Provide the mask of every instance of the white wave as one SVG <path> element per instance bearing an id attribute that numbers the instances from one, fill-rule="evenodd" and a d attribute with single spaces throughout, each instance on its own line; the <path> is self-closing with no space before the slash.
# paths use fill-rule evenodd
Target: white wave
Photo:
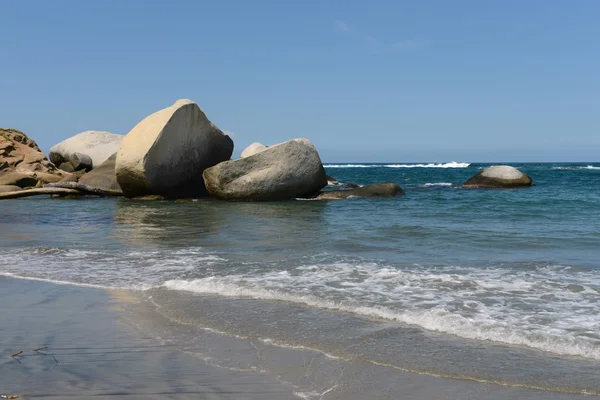
<path id="1" fill-rule="evenodd" d="M 16 279 L 37 281 L 42 282 L 50 283 L 58 285 L 73 286 L 92 288 L 101 289 L 110 289 L 110 287 L 100 285 L 92 284 L 79 283 L 59 280 L 50 279 L 28 276 L 15 274 L 15 273 L 4 272 L 0 272 L 0 276 Z"/>
<path id="2" fill-rule="evenodd" d="M 437 182 L 435 183 L 426 183 L 422 186 L 427 187 L 450 187 L 454 185 L 452 183 L 444 182 Z"/>
<path id="3" fill-rule="evenodd" d="M 214 276 L 191 280 L 170 280 L 164 283 L 165 288 L 230 297 L 244 297 L 304 304 L 317 308 L 347 312 L 363 316 L 380 318 L 418 326 L 428 330 L 450 334 L 469 339 L 486 340 L 524 346 L 562 355 L 578 356 L 600 360 L 600 337 L 596 334 L 600 328 L 600 279 L 592 273 L 584 272 L 565 274 L 569 267 L 558 266 L 540 267 L 535 270 L 518 272 L 499 269 L 458 268 L 451 272 L 441 269 L 426 269 L 402 270 L 370 264 L 358 265 L 339 263 L 336 264 L 305 266 L 291 271 L 266 270 L 261 273 Z"/>
<path id="4" fill-rule="evenodd" d="M 323 166 L 326 168 L 466 168 L 470 166 L 470 163 L 463 163 L 452 161 L 453 162 L 445 163 L 413 164 L 327 164 Z"/>
<path id="5" fill-rule="evenodd" d="M 551 168 L 554 170 L 600 170 L 600 167 L 598 166 L 588 165 L 586 166 L 576 166 L 556 167 Z"/>
<path id="6" fill-rule="evenodd" d="M 39 280 L 59 284 L 103 288 L 144 290 L 151 287 L 161 285 L 164 280 L 180 276 L 192 270 L 211 268 L 214 264 L 224 262 L 224 259 L 199 247 L 179 249 L 161 249 L 119 252 L 111 251 L 69 249 L 44 247 L 25 250 L 19 249 L 0 252 L 0 275 L 23 279 Z"/>

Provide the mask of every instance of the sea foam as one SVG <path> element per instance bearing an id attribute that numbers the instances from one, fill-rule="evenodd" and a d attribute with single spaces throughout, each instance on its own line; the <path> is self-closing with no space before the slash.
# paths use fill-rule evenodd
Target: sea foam
<path id="1" fill-rule="evenodd" d="M 497 268 L 487 269 L 459 268 L 446 272 L 442 269 L 423 269 L 403 270 L 371 264 L 357 265 L 338 263 L 300 267 L 293 271 L 264 271 L 260 274 L 236 274 L 187 280 L 178 279 L 165 282 L 163 286 L 169 289 L 224 296 L 283 301 L 322 309 L 342 311 L 365 317 L 374 317 L 418 326 L 427 330 L 450 334 L 469 339 L 485 340 L 528 347 L 562 355 L 578 356 L 600 360 L 600 340 L 596 333 L 600 327 L 600 307 L 598 278 L 589 273 L 582 272 L 566 280 L 561 272 L 564 266 L 539 266 L 529 271 L 511 272 Z"/>

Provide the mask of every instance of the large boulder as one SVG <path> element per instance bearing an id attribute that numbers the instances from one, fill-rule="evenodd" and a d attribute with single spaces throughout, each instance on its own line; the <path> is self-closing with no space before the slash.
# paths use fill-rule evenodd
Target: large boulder
<path id="1" fill-rule="evenodd" d="M 209 120 L 196 103 L 189 100 L 178 100 L 174 104 L 147 117 L 135 126 L 123 139 L 117 153 L 116 162 L 116 174 L 118 183 L 127 197 L 134 197 L 152 194 L 168 197 L 192 197 L 207 194 L 201 174 L 207 168 L 229 159 L 233 151 L 233 141 Z"/>
<path id="2" fill-rule="evenodd" d="M 346 190 L 324 191 L 315 198 L 321 200 L 333 200 L 346 199 L 350 197 L 394 197 L 401 196 L 405 194 L 401 187 L 394 183 L 383 183 L 379 184 L 375 184 Z"/>
<path id="3" fill-rule="evenodd" d="M 319 155 L 314 145 L 306 139 L 295 139 L 269 147 L 260 152 L 248 157 L 221 163 L 211 168 L 206 169 L 203 174 L 207 189 L 212 196 L 226 200 L 251 200 L 258 201 L 281 200 L 312 195 L 327 185 L 326 175 Z"/>
<path id="4" fill-rule="evenodd" d="M 461 186 L 464 188 L 507 188 L 528 187 L 534 185 L 533 180 L 527 175 L 512 166 L 502 165 L 492 166 L 484 169 L 468 180 Z"/>
<path id="5" fill-rule="evenodd" d="M 84 175 L 79 179 L 79 183 L 98 189 L 113 195 L 123 194 L 117 180 L 115 169 L 116 152 L 115 153 L 99 166 L 95 168 L 91 171 Z"/>
<path id="6" fill-rule="evenodd" d="M 50 159 L 55 165 L 59 165 L 65 162 L 70 162 L 75 166 L 72 158 L 81 159 L 82 155 L 87 156 L 91 162 L 91 169 L 99 166 L 118 150 L 120 143 L 124 136 L 103 131 L 95 131 L 91 130 L 80 133 L 61 142 L 53 146 L 50 150 Z M 88 159 L 84 159 L 87 168 L 89 163 Z M 76 156 L 77 152 L 81 155 Z"/>
<path id="7" fill-rule="evenodd" d="M 56 182 L 70 175 L 68 172 L 58 170 L 55 165 L 51 163 L 41 151 L 35 142 L 22 132 L 12 129 L 6 129 L 0 128 L 0 185 L 13 185 L 21 187 L 26 187 L 40 185 L 45 183 Z"/>
<path id="8" fill-rule="evenodd" d="M 245 158 L 258 153 L 265 150 L 268 147 L 258 142 L 254 142 L 243 150 L 240 156 L 240 158 Z"/>

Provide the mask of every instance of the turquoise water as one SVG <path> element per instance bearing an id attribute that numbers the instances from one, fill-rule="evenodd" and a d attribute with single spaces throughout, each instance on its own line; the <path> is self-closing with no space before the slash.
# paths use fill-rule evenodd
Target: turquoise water
<path id="1" fill-rule="evenodd" d="M 96 199 L 79 200 L 25 199 L 0 202 L 0 274 L 70 283 L 139 290 L 156 303 L 160 313 L 229 335 L 258 338 L 269 343 L 315 349 L 339 358 L 362 360 L 422 372 L 519 385 L 592 393 L 600 389 L 597 371 L 600 365 L 600 164 L 512 164 L 533 177 L 536 187 L 511 190 L 465 190 L 459 185 L 487 165 L 483 164 L 326 164 L 327 173 L 340 181 L 364 185 L 379 182 L 398 182 L 407 196 L 391 199 L 350 199 L 346 201 L 294 201 L 274 203 L 227 203 L 206 199 L 186 203 Z M 180 343 L 192 340 L 178 335 Z"/>

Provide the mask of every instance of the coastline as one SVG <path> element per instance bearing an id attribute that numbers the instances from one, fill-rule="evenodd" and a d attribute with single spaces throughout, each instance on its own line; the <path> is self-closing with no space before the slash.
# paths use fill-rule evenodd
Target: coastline
<path id="1" fill-rule="evenodd" d="M 152 303 L 143 292 L 103 289 L 3 277 L 0 281 L 0 295 L 9 301 L 0 315 L 2 358 L 0 362 L 0 394 L 17 394 L 22 398 L 68 398 L 187 399 L 194 398 L 217 399 L 395 399 L 400 395 L 405 399 L 471 399 L 476 398 L 499 399 L 588 399 L 593 397 L 423 375 L 358 360 L 343 360 L 307 348 L 284 348 L 239 337 L 225 335 L 168 319 L 155 312 Z M 177 331 L 186 340 L 185 345 L 177 340 Z M 9 355 L 24 351 L 13 359 Z M 31 350 L 48 347 L 37 352 Z"/>

